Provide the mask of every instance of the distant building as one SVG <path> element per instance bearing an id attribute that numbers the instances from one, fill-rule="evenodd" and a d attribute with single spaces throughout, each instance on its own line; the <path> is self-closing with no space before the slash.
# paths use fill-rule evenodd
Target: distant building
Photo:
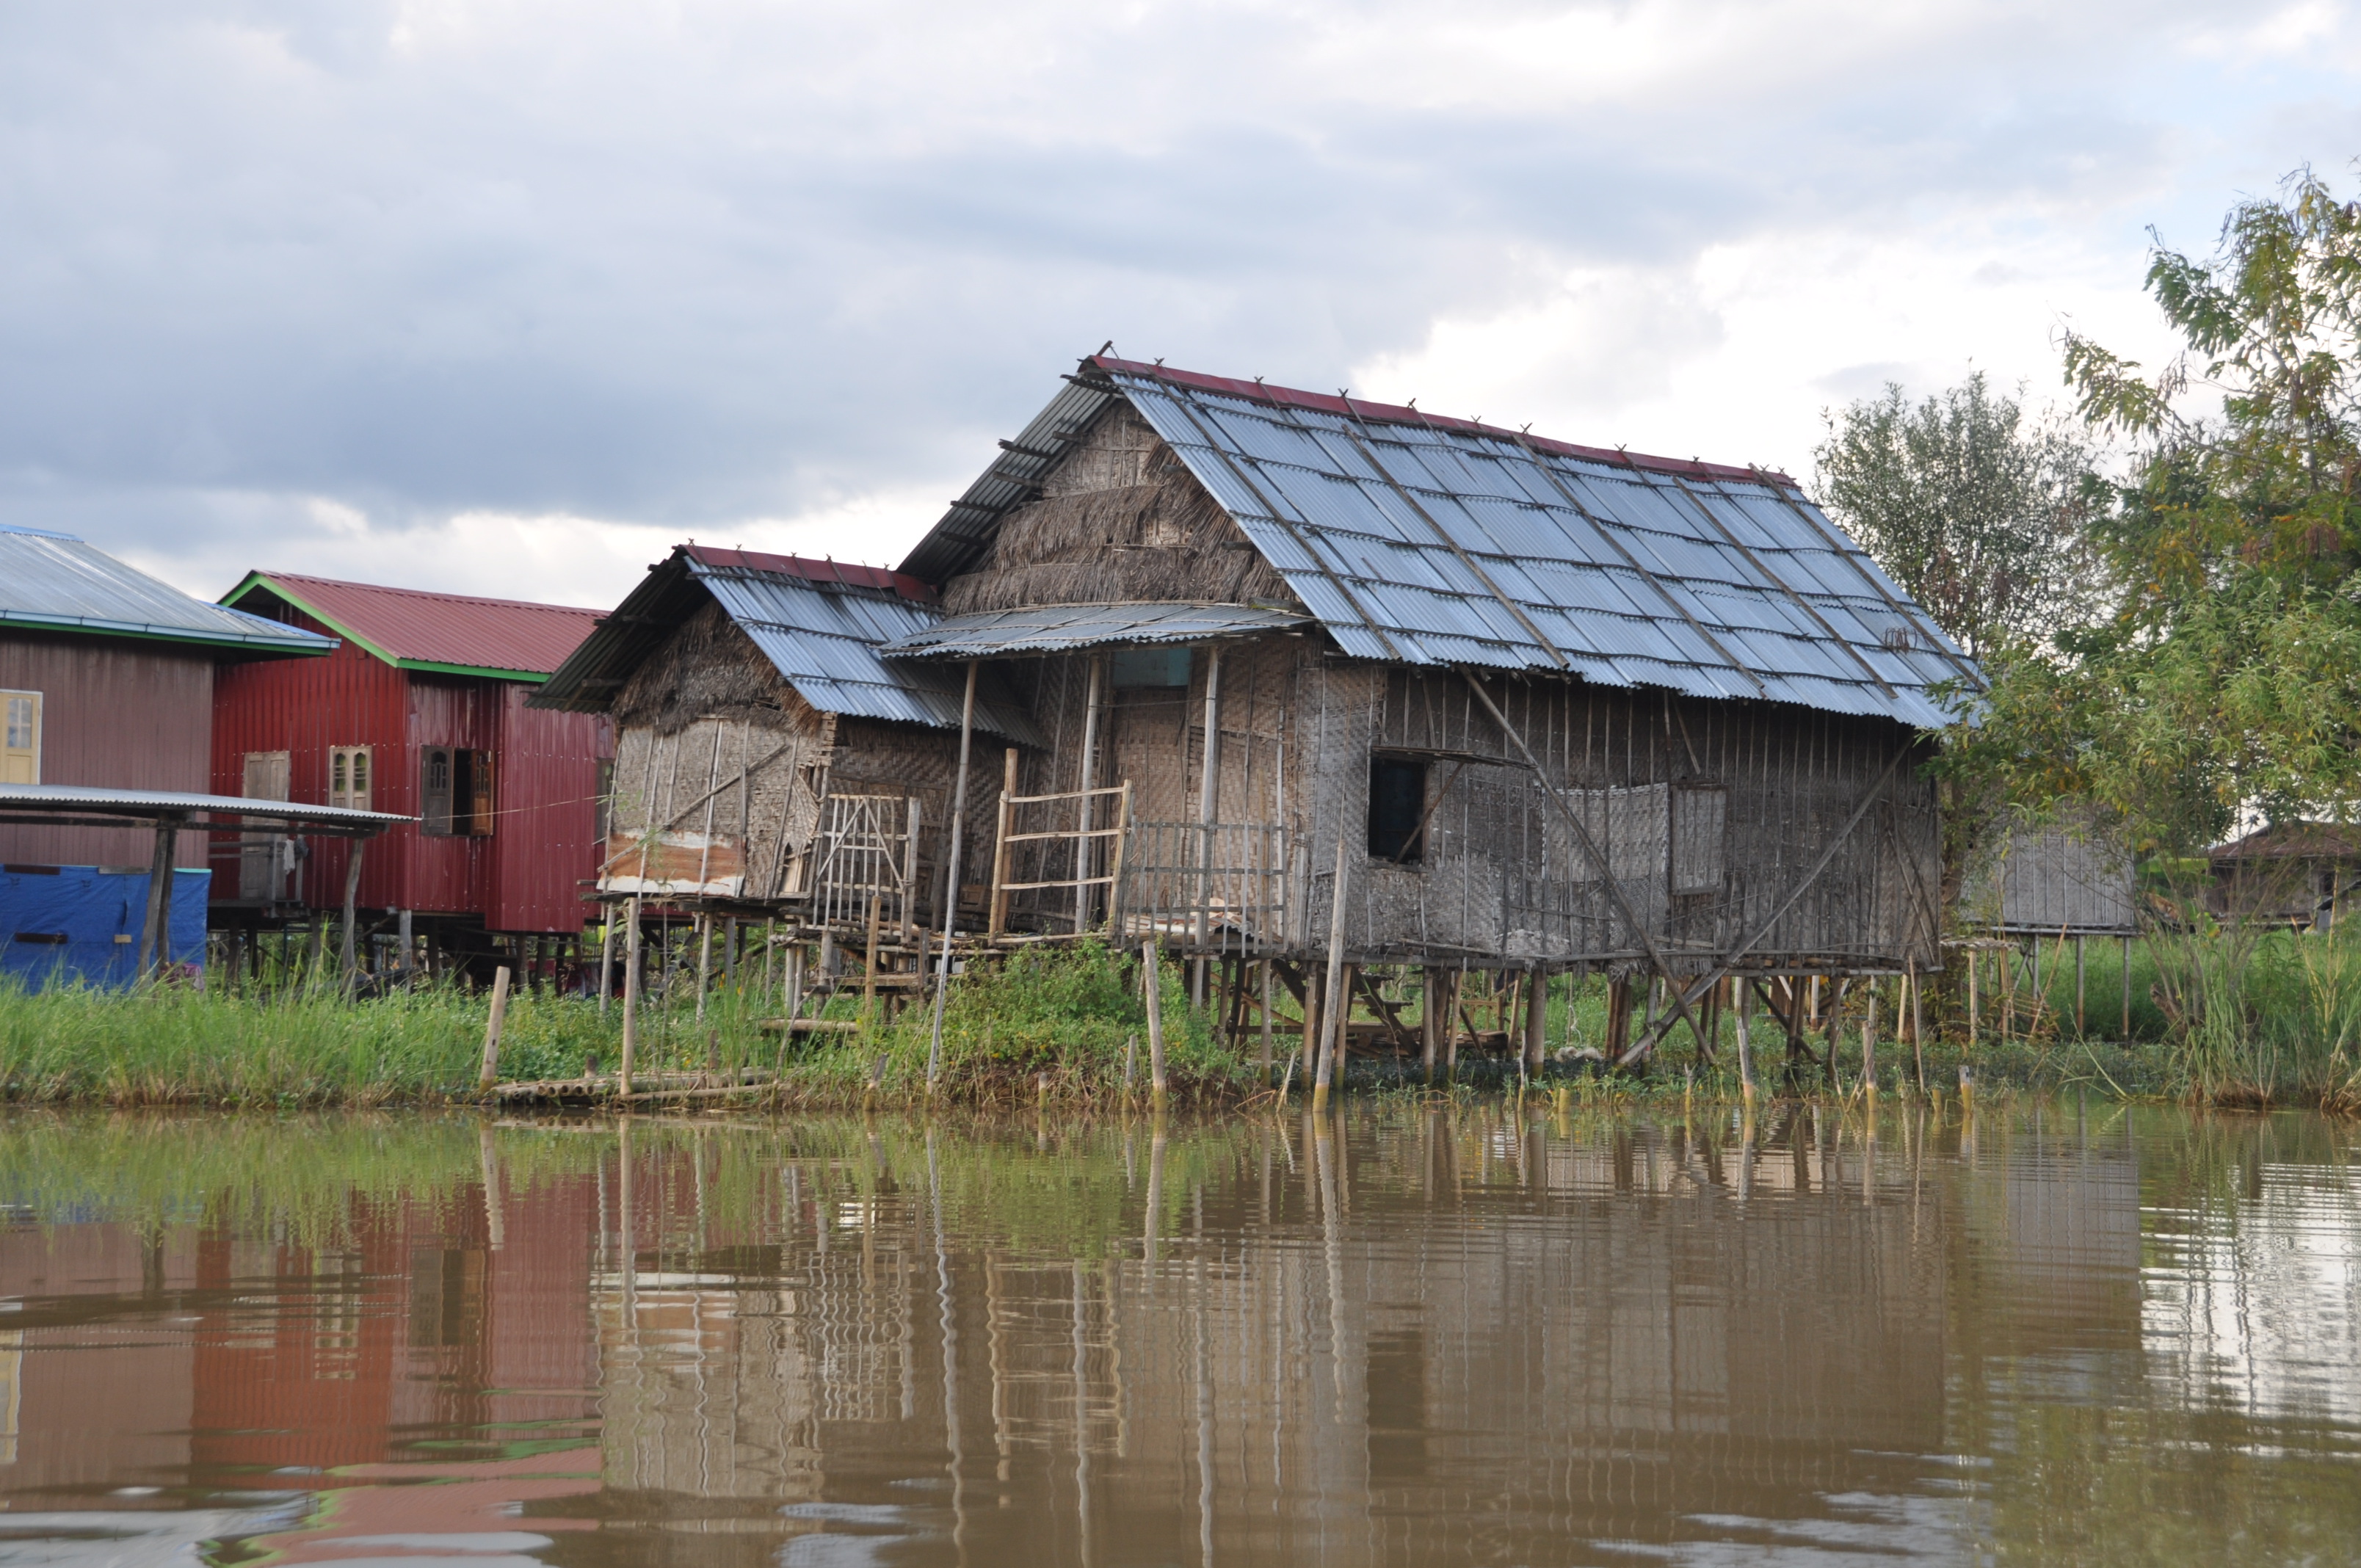
<path id="1" fill-rule="evenodd" d="M 2071 823 L 2013 828 L 1995 858 L 1969 882 L 1961 899 L 1962 924 L 2004 934 L 2048 936 L 2132 935 L 2137 928 L 2135 875 L 2131 858 L 2117 839 L 2094 827 Z"/>
<path id="2" fill-rule="evenodd" d="M 2267 828 L 2207 851 L 2213 876 L 2213 905 L 2219 914 L 2308 927 L 2333 920 L 2336 907 L 2361 895 L 2361 831 L 2332 824 L 2301 820 Z"/>
<path id="3" fill-rule="evenodd" d="M 332 637 L 198 600 L 68 534 L 0 527 L 0 784 L 204 794 L 209 788 L 214 698 L 220 679 L 246 669 L 315 666 L 337 646 Z M 93 985 L 128 982 L 146 912 L 154 834 L 151 828 L 0 823 L 0 970 L 32 987 L 60 973 Z M 202 860 L 175 875 L 168 950 L 172 962 L 202 956 L 207 870 Z M 181 854 L 198 859 L 204 839 L 182 839 Z"/>
<path id="4" fill-rule="evenodd" d="M 584 881 L 594 875 L 612 729 L 602 718 L 529 709 L 525 701 L 598 624 L 591 610 L 253 572 L 223 602 L 270 624 L 341 640 L 332 656 L 298 664 L 256 665 L 230 672 L 215 691 L 211 778 L 217 792 L 400 812 L 421 818 L 372 843 L 365 857 L 356 902 L 385 933 L 409 923 L 448 952 L 484 954 L 493 936 L 578 937 L 585 922 Z M 340 842 L 302 847 L 252 834 L 214 894 L 216 923 L 269 925 L 342 905 L 346 850 Z"/>

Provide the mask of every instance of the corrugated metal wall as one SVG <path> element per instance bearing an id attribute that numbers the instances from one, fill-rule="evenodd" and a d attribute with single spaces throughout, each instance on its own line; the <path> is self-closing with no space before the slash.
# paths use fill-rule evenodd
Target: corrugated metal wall
<path id="1" fill-rule="evenodd" d="M 291 799 L 326 803 L 330 747 L 365 744 L 375 748 L 374 808 L 412 816 L 421 813 L 420 748 L 441 745 L 494 753 L 496 824 L 490 838 L 425 837 L 414 824 L 398 828 L 368 845 L 357 901 L 362 908 L 482 916 L 490 930 L 573 932 L 584 922 L 576 883 L 592 873 L 596 771 L 606 724 L 595 717 L 525 710 L 522 683 L 404 672 L 348 643 L 324 658 L 238 666 L 223 671 L 214 699 L 212 787 L 223 794 L 241 794 L 245 753 L 288 751 Z M 348 849 L 341 840 L 320 839 L 303 865 L 301 895 L 314 907 L 340 905 Z M 217 896 L 236 897 L 235 850 L 230 850 Z M 322 632 L 328 630 L 291 610 L 282 618 Z"/>
<path id="2" fill-rule="evenodd" d="M 588 913 L 581 883 L 597 875 L 598 762 L 615 754 L 612 721 L 608 717 L 533 709 L 524 706 L 532 688 L 511 683 L 504 691 L 496 762 L 499 767 L 493 896 L 487 924 L 498 930 L 523 932 L 573 932 L 580 930 Z"/>
<path id="3" fill-rule="evenodd" d="M 113 787 L 204 791 L 215 677 L 213 652 L 151 641 L 12 631 L 0 639 L 0 687 L 42 693 L 41 783 Z M 141 829 L 0 827 L 0 860 L 22 863 L 148 865 L 153 836 Z M 201 850 L 193 843 L 184 846 L 180 863 L 194 866 Z"/>

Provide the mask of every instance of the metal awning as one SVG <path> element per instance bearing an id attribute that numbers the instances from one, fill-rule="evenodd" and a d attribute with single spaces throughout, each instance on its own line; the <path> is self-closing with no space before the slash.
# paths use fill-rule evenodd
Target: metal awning
<path id="1" fill-rule="evenodd" d="M 0 784 L 0 823 L 137 828 L 170 824 L 177 828 L 273 827 L 323 836 L 367 839 L 416 817 L 339 806 L 205 794 L 120 789 L 71 785 L 34 785 Z"/>
<path id="2" fill-rule="evenodd" d="M 887 643 L 880 651 L 888 657 L 912 659 L 971 659 L 1047 654 L 1090 647 L 1128 644 L 1179 644 L 1293 630 L 1315 624 L 1310 615 L 1258 606 L 1196 603 L 1127 603 L 1028 607 L 951 616 Z"/>

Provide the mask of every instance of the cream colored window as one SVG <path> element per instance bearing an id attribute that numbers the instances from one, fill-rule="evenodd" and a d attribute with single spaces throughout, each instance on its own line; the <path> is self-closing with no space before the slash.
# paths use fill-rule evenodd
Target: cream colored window
<path id="1" fill-rule="evenodd" d="M 330 748 L 330 805 L 363 810 L 372 809 L 371 797 L 373 780 L 373 748 L 365 745 Z"/>
<path id="2" fill-rule="evenodd" d="M 0 692 L 0 783 L 35 784 L 40 783 L 41 694 L 37 692 Z"/>

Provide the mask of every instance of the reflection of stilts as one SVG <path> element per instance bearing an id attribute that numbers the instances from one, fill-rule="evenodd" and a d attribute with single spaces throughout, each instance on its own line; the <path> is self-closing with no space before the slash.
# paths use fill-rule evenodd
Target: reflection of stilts
<path id="1" fill-rule="evenodd" d="M 954 1552 L 961 1568 L 966 1564 L 966 1517 L 964 1504 L 963 1462 L 958 1391 L 957 1337 L 942 1215 L 940 1178 L 935 1132 L 929 1127 L 927 1137 L 928 1189 L 938 1278 L 939 1332 L 943 1357 L 943 1397 L 949 1475 L 951 1486 Z"/>
<path id="2" fill-rule="evenodd" d="M 1072 1371 L 1080 1558 L 1082 1568 L 1091 1568 L 1093 1561 L 1091 1508 L 1090 1441 L 1088 1427 L 1088 1390 L 1086 1358 L 1084 1271 L 1081 1259 L 1072 1262 Z"/>

